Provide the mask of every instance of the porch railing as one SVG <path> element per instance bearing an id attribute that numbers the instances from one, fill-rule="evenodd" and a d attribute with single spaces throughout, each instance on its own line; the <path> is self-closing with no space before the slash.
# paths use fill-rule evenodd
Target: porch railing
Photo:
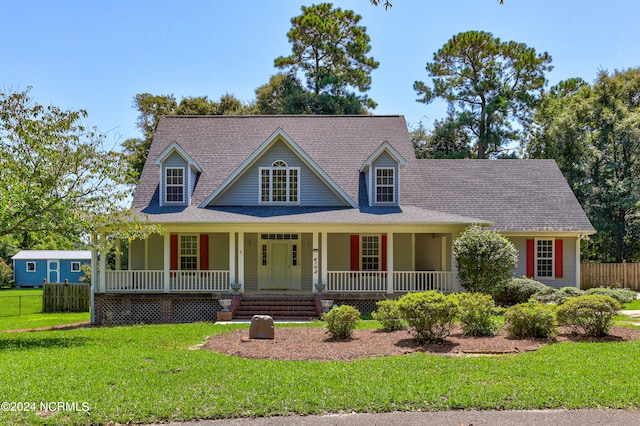
<path id="1" fill-rule="evenodd" d="M 200 271 L 171 271 L 170 291 L 183 292 L 212 291 L 229 291 L 229 271 L 223 270 L 204 270 Z"/>
<path id="2" fill-rule="evenodd" d="M 394 274 L 394 283 L 393 288 L 394 292 L 417 292 L 435 290 L 440 292 L 449 293 L 453 291 L 453 272 L 449 271 L 396 271 Z"/>
<path id="3" fill-rule="evenodd" d="M 163 292 L 165 288 L 164 283 L 164 271 L 158 270 L 130 271 L 132 270 L 116 271 L 109 270 L 105 272 L 105 292 Z M 170 276 L 169 289 L 173 292 L 190 292 L 229 291 L 229 271 L 225 270 L 204 270 L 202 271 L 171 271 Z"/>
<path id="4" fill-rule="evenodd" d="M 164 288 L 163 270 L 151 270 L 137 271 L 125 270 L 115 271 L 109 270 L 105 272 L 105 292 L 162 292 Z"/>
<path id="5" fill-rule="evenodd" d="M 328 271 L 328 278 L 327 292 L 386 292 L 387 288 L 387 272 L 365 271 Z"/>

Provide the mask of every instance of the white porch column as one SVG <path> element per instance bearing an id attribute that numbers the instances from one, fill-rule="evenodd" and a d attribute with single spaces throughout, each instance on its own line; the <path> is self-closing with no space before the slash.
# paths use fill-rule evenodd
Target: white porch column
<path id="1" fill-rule="evenodd" d="M 242 284 L 240 291 L 242 293 L 244 293 L 245 286 L 244 277 L 244 257 L 245 259 L 244 252 L 244 232 L 238 232 L 238 282 Z"/>
<path id="2" fill-rule="evenodd" d="M 171 236 L 169 231 L 165 231 L 163 235 L 163 290 L 166 294 L 170 292 L 170 274 L 171 252 L 170 254 L 171 247 L 170 238 Z"/>
<path id="3" fill-rule="evenodd" d="M 319 281 L 319 262 L 320 264 L 319 255 L 319 236 L 317 232 L 313 232 L 312 235 L 312 281 L 313 287 L 312 292 L 315 292 L 315 287 Z"/>
<path id="4" fill-rule="evenodd" d="M 320 278 L 322 283 L 326 284 L 325 292 L 328 287 L 328 243 L 327 232 L 320 232 L 321 242 L 320 258 L 321 268 L 321 276 Z"/>
<path id="5" fill-rule="evenodd" d="M 393 233 L 389 232 L 387 235 L 387 249 L 386 254 L 387 260 L 386 258 L 387 268 L 387 293 L 389 294 L 393 293 L 394 273 L 393 257 L 394 243 Z"/>
<path id="6" fill-rule="evenodd" d="M 575 286 L 578 288 L 582 287 L 581 286 L 581 248 L 580 237 L 576 238 L 575 257 L 575 278 L 576 282 Z"/>
<path id="7" fill-rule="evenodd" d="M 236 283 L 236 236 L 235 232 L 229 232 L 229 285 Z"/>
<path id="8" fill-rule="evenodd" d="M 101 252 L 99 262 L 99 280 L 101 288 L 106 291 L 106 257 L 107 257 L 105 252 Z M 100 238 L 102 244 L 99 244 L 99 246 L 107 246 L 105 241 L 106 237 L 105 235 L 101 235 L 97 238 Z"/>
<path id="9" fill-rule="evenodd" d="M 97 246 L 96 235 L 92 235 L 92 241 L 94 244 L 94 248 L 92 249 L 91 254 L 91 265 L 93 272 L 91 275 L 91 285 L 95 293 L 101 293 L 99 277 L 97 273 L 98 259 L 97 250 L 95 246 Z"/>

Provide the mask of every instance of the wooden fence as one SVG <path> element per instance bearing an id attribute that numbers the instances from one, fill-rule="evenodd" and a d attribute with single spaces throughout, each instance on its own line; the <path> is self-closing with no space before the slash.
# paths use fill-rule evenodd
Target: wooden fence
<path id="1" fill-rule="evenodd" d="M 580 288 L 585 289 L 602 286 L 629 288 L 640 292 L 640 263 L 624 263 L 581 263 L 581 279 Z"/>
<path id="2" fill-rule="evenodd" d="M 90 284 L 48 283 L 44 283 L 42 299 L 42 312 L 50 313 L 53 312 L 88 312 L 90 303 Z"/>

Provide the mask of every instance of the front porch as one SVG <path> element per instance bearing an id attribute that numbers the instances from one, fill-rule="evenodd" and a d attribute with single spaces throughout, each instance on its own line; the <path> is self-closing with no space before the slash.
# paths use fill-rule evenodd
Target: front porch
<path id="1" fill-rule="evenodd" d="M 105 275 L 105 282 L 104 293 L 231 293 L 230 270 L 204 271 L 179 271 L 171 272 L 168 280 L 164 280 L 164 270 L 140 271 L 118 270 L 106 270 Z M 447 293 L 454 292 L 454 276 L 452 271 L 396 271 L 392 272 L 332 271 L 327 271 L 327 283 L 324 293 L 328 294 L 337 293 L 384 293 L 391 294 L 434 290 Z M 280 292 L 289 293 L 289 289 L 281 288 Z M 389 277 L 392 277 L 392 285 L 389 289 Z"/>
<path id="2" fill-rule="evenodd" d="M 326 294 L 391 294 L 433 290 L 449 293 L 458 291 L 451 250 L 454 233 L 398 232 L 373 233 L 317 232 L 298 232 L 278 233 L 271 232 L 169 232 L 131 243 L 128 250 L 127 269 L 122 269 L 122 259 L 116 257 L 113 267 L 108 268 L 104 257 L 94 259 L 98 269 L 93 276 L 94 291 L 98 294 L 163 293 L 174 294 L 230 294 L 233 287 L 239 287 L 239 292 L 271 292 L 314 294 L 320 291 Z"/>

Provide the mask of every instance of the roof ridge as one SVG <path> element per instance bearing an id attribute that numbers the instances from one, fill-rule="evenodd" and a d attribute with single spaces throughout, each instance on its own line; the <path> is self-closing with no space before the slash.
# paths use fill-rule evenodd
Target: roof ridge
<path id="1" fill-rule="evenodd" d="M 326 118 L 330 117 L 335 118 L 396 118 L 405 117 L 401 114 L 368 115 L 356 114 L 326 115 L 318 114 L 256 114 L 254 115 L 165 115 L 161 118 L 214 118 L 218 119 L 227 118 L 281 118 L 285 117 L 290 118 Z"/>

